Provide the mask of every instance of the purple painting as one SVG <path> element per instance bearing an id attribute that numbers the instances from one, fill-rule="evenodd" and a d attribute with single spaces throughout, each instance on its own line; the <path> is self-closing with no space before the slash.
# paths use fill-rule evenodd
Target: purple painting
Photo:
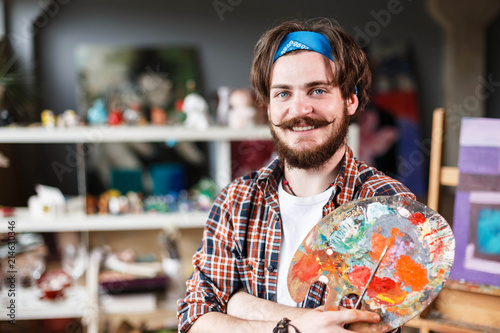
<path id="1" fill-rule="evenodd" d="M 460 181 L 456 192 L 453 228 L 456 240 L 455 264 L 449 276 L 453 279 L 483 284 L 500 286 L 500 119 L 472 118 L 464 118 L 462 121 L 458 167 L 460 172 Z"/>

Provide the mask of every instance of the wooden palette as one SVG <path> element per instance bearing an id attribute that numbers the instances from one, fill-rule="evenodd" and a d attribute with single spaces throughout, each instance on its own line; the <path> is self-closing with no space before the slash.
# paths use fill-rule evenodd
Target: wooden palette
<path id="1" fill-rule="evenodd" d="M 325 310 L 338 310 L 341 299 L 348 294 L 361 294 L 386 245 L 388 249 L 381 262 L 380 266 L 361 301 L 361 309 L 376 312 L 381 316 L 381 322 L 372 325 L 373 329 L 389 330 L 401 326 L 424 310 L 435 298 L 442 288 L 450 273 L 454 258 L 455 242 L 452 230 L 443 217 L 423 204 L 403 197 L 387 196 L 381 196 L 352 201 L 338 208 L 321 220 L 309 233 L 299 247 L 292 260 L 288 275 L 288 287 L 293 300 L 301 303 L 313 282 L 319 281 L 324 282 L 329 288 L 329 295 L 325 304 Z"/>

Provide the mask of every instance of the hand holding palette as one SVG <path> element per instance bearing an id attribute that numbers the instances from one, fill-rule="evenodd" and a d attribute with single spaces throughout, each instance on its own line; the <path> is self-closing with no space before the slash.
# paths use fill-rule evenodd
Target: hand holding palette
<path id="1" fill-rule="evenodd" d="M 381 196 L 352 201 L 338 208 L 324 218 L 311 230 L 297 250 L 290 266 L 288 277 L 288 287 L 292 298 L 297 302 L 302 301 L 313 283 L 319 280 L 329 286 L 329 294 L 325 304 L 325 310 L 338 310 L 341 299 L 350 294 L 361 296 L 359 309 L 377 312 L 381 317 L 381 321 L 370 326 L 373 331 L 387 331 L 401 326 L 424 310 L 439 293 L 448 277 L 454 260 L 455 241 L 452 230 L 443 217 L 423 204 L 403 197 L 387 196 Z"/>

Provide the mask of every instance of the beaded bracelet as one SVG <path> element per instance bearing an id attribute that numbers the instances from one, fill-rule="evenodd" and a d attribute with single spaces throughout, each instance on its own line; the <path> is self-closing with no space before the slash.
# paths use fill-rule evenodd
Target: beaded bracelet
<path id="1" fill-rule="evenodd" d="M 273 330 L 273 333 L 288 333 L 288 326 L 290 326 L 294 328 L 296 333 L 300 333 L 300 332 L 294 325 L 290 323 L 291 321 L 291 320 L 285 317 L 279 321 L 277 325 Z"/>

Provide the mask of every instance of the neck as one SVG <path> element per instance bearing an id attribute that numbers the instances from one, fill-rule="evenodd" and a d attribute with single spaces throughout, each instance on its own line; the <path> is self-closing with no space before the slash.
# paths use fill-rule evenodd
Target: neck
<path id="1" fill-rule="evenodd" d="M 301 197 L 307 197 L 316 195 L 321 193 L 327 189 L 331 183 L 334 183 L 340 168 L 343 157 L 345 153 L 345 149 L 341 149 L 329 160 L 318 169 L 301 169 L 288 167 L 285 162 L 284 174 L 289 186 L 284 186 L 285 191 L 291 194 Z M 294 190 L 290 191 L 290 186 Z"/>

